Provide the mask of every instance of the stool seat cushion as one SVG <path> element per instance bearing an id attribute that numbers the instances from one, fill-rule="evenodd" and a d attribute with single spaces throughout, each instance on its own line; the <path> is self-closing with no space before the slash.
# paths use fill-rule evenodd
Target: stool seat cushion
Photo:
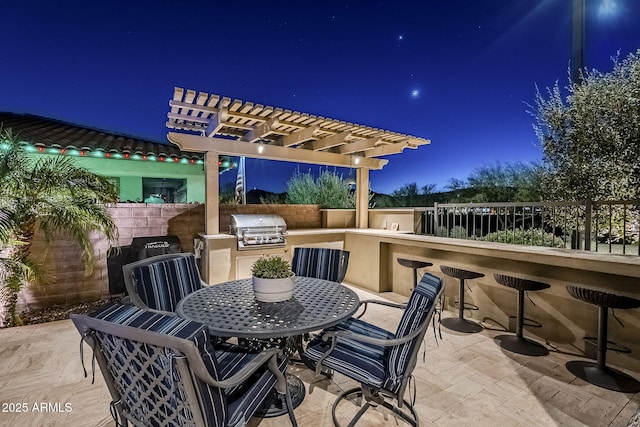
<path id="1" fill-rule="evenodd" d="M 484 277 L 484 274 L 476 272 L 461 269 L 447 266 L 440 266 L 441 270 L 445 275 L 456 278 L 461 279 L 473 279 L 477 278 Z"/>
<path id="2" fill-rule="evenodd" d="M 575 298 L 591 304 L 616 309 L 631 309 L 640 307 L 640 300 L 599 290 L 590 289 L 574 285 L 568 285 L 567 290 L 571 296 Z"/>
<path id="3" fill-rule="evenodd" d="M 429 262 L 417 260 L 413 260 L 402 258 L 398 258 L 397 260 L 399 264 L 405 267 L 411 268 L 414 269 L 422 268 L 430 266 L 434 265 L 433 264 Z"/>
<path id="4" fill-rule="evenodd" d="M 497 283 L 517 290 L 530 291 L 537 291 L 549 288 L 550 286 L 549 284 L 531 280 L 516 277 L 500 274 L 494 273 L 494 277 Z"/>

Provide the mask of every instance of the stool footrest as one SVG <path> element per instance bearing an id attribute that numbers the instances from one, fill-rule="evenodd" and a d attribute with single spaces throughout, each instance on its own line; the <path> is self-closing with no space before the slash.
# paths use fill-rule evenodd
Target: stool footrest
<path id="1" fill-rule="evenodd" d="M 541 328 L 543 325 L 539 322 L 535 320 L 528 318 L 524 317 L 526 318 L 523 318 L 523 326 L 525 326 L 537 328 Z M 509 316 L 509 319 L 517 319 L 517 316 Z"/>
<path id="2" fill-rule="evenodd" d="M 619 353 L 631 353 L 631 349 L 621 344 L 615 342 L 609 341 L 607 341 L 607 345 L 606 349 L 609 350 L 615 351 Z M 585 337 L 582 339 L 586 342 L 595 346 L 597 346 L 597 337 Z"/>
<path id="3" fill-rule="evenodd" d="M 469 303 L 465 302 L 464 305 L 464 309 L 466 310 L 470 310 L 475 311 L 479 310 L 479 307 L 476 305 Z M 453 307 L 459 308 L 459 301 L 454 301 L 453 305 L 455 306 Z"/>

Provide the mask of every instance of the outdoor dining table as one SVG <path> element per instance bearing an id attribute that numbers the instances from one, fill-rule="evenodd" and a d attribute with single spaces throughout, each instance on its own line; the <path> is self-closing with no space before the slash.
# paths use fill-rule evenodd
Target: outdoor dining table
<path id="1" fill-rule="evenodd" d="M 359 299 L 356 293 L 340 283 L 309 277 L 295 276 L 294 281 L 294 290 L 293 297 L 287 301 L 271 303 L 257 301 L 254 297 L 251 279 L 235 280 L 205 287 L 188 295 L 178 303 L 176 311 L 179 316 L 207 325 L 212 335 L 220 337 L 236 337 L 242 339 L 265 341 L 282 339 L 286 340 L 335 325 L 352 316 L 359 307 Z M 291 396 L 295 408 L 301 403 L 305 394 L 304 385 L 300 379 L 292 375 L 288 375 L 288 379 Z M 273 408 L 259 412 L 258 415 L 270 417 L 286 413 L 285 409 Z"/>

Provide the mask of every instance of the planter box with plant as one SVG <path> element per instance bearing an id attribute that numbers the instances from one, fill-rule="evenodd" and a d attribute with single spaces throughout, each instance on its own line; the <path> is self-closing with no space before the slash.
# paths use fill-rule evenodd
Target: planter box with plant
<path id="1" fill-rule="evenodd" d="M 291 270 L 289 262 L 280 256 L 263 256 L 254 263 L 252 267 L 252 282 L 256 300 L 264 302 L 276 302 L 285 301 L 291 298 L 293 294 L 294 282 L 293 280 L 294 274 Z"/>

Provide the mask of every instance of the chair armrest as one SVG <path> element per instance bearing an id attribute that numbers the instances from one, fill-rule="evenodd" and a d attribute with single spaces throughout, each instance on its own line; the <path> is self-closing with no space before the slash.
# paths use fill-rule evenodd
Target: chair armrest
<path id="1" fill-rule="evenodd" d="M 332 351 L 335 345 L 336 339 L 334 338 L 345 338 L 357 341 L 383 346 L 395 346 L 407 342 L 414 338 L 422 332 L 422 327 L 418 327 L 414 332 L 401 338 L 387 339 L 376 338 L 365 335 L 355 333 L 351 331 L 335 331 L 325 332 L 322 336 L 322 340 L 326 342 L 331 338 L 333 342 L 330 351 Z"/>
<path id="2" fill-rule="evenodd" d="M 422 325 L 412 333 L 402 338 L 386 339 L 375 338 L 365 335 L 355 333 L 351 331 L 330 331 L 323 333 L 322 338 L 324 342 L 331 340 L 331 346 L 318 360 L 316 364 L 316 375 L 320 374 L 323 361 L 334 351 L 337 341 L 340 337 L 362 342 L 386 347 L 398 345 L 407 342 L 414 338 L 422 332 Z"/>
<path id="3" fill-rule="evenodd" d="M 268 369 L 276 376 L 277 380 L 276 387 L 279 393 L 284 393 L 286 389 L 286 380 L 278 367 L 277 357 L 280 352 L 278 349 L 266 349 L 260 353 L 250 362 L 230 377 L 224 380 L 216 380 L 210 376 L 209 372 L 200 358 L 195 361 L 189 360 L 193 370 L 197 377 L 204 382 L 215 387 L 225 388 L 229 388 L 237 386 L 247 381 L 251 376 L 254 373 L 266 363 L 268 363 Z"/>
<path id="4" fill-rule="evenodd" d="M 364 306 L 363 312 L 356 316 L 357 318 L 361 318 L 366 312 L 368 307 L 368 304 L 375 304 L 382 305 L 394 308 L 402 309 L 406 309 L 406 304 L 400 304 L 386 301 L 382 300 L 364 300 L 360 302 L 360 306 Z"/>

